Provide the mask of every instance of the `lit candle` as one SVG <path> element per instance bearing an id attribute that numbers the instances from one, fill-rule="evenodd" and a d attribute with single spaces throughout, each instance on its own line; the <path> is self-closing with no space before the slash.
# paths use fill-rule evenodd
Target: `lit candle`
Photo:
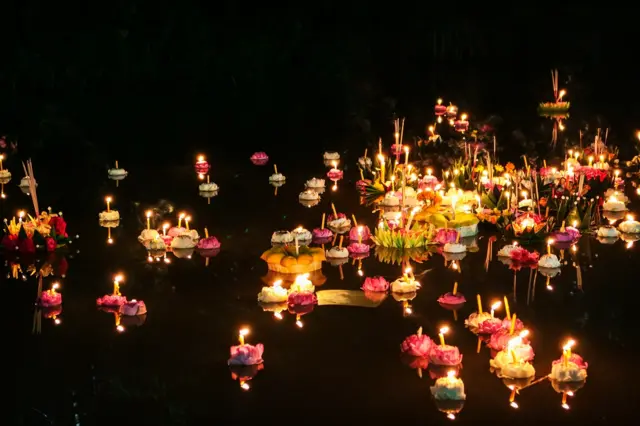
<path id="1" fill-rule="evenodd" d="M 59 283 L 53 283 L 51 287 L 51 290 L 50 290 L 52 294 L 55 294 L 57 289 L 59 289 Z"/>
<path id="2" fill-rule="evenodd" d="M 604 164 L 604 155 L 600 155 L 599 158 L 601 164 Z"/>
<path id="3" fill-rule="evenodd" d="M 120 296 L 121 294 L 119 289 L 120 287 L 120 281 L 121 283 L 123 279 L 122 275 L 116 275 L 114 278 L 114 285 L 113 294 L 117 296 Z"/>
<path id="4" fill-rule="evenodd" d="M 554 241 L 553 239 L 549 239 L 547 243 L 547 254 L 550 255 L 551 255 L 551 245 L 552 245 Z"/>
<path id="5" fill-rule="evenodd" d="M 147 228 L 147 230 L 150 230 L 150 218 L 152 213 L 150 210 L 146 212 Z"/>
<path id="6" fill-rule="evenodd" d="M 18 213 L 19 223 L 22 223 L 24 215 L 25 215 L 24 211 L 19 211 Z"/>
<path id="7" fill-rule="evenodd" d="M 380 164 L 380 170 L 381 182 L 385 183 L 384 182 L 386 181 L 385 166 L 385 159 L 383 155 L 379 153 L 378 157 Z"/>
<path id="8" fill-rule="evenodd" d="M 106 197 L 105 202 L 106 200 L 107 208 L 107 212 L 111 211 L 110 210 L 110 204 L 112 200 L 112 197 L 108 196 L 110 197 Z"/>
<path id="9" fill-rule="evenodd" d="M 588 158 L 589 164 L 588 162 L 589 167 L 591 167 L 593 162 L 594 157 L 593 156 L 589 156 Z"/>
<path id="10" fill-rule="evenodd" d="M 449 328 L 448 327 L 444 327 L 439 330 L 439 333 L 440 343 L 443 348 L 445 345 L 444 334 L 446 334 L 449 330 Z"/>
<path id="11" fill-rule="evenodd" d="M 481 297 L 478 293 L 477 296 L 477 300 L 478 310 L 478 314 L 482 314 L 483 313 L 481 299 Z"/>
<path id="12" fill-rule="evenodd" d="M 528 194 L 526 190 L 522 190 L 521 193 L 523 197 L 524 200 L 527 200 L 527 196 Z"/>
<path id="13" fill-rule="evenodd" d="M 510 319 L 510 307 L 508 301 L 507 296 L 504 296 L 504 301 L 506 316 L 507 319 Z"/>
<path id="14" fill-rule="evenodd" d="M 563 348 L 563 363 L 565 367 L 567 366 L 571 356 L 571 348 L 575 345 L 575 341 L 573 340 L 569 340 L 565 345 Z"/>
<path id="15" fill-rule="evenodd" d="M 164 223 L 162 227 L 163 231 L 163 235 L 166 236 L 167 230 L 170 226 L 169 223 Z"/>
<path id="16" fill-rule="evenodd" d="M 358 229 L 358 240 L 359 244 L 362 244 L 362 227 L 360 226 L 356 229 Z"/>
<path id="17" fill-rule="evenodd" d="M 496 301 L 495 303 L 491 305 L 491 316 L 493 319 L 495 310 L 499 309 L 501 305 L 501 303 L 500 301 Z"/>
<path id="18" fill-rule="evenodd" d="M 0 155 L 0 170 L 3 170 L 2 162 L 4 158 L 4 155 Z"/>
<path id="19" fill-rule="evenodd" d="M 182 223 L 182 221 L 185 217 L 186 215 L 185 213 L 181 213 L 179 216 L 178 221 L 178 228 L 180 228 Z"/>
<path id="20" fill-rule="evenodd" d="M 245 345 L 245 336 L 249 334 L 249 330 L 248 328 L 244 328 L 239 331 L 239 342 L 240 346 Z"/>
<path id="21" fill-rule="evenodd" d="M 186 229 L 189 230 L 189 223 L 191 219 L 191 217 L 190 216 L 186 216 L 185 219 Z"/>
<path id="22" fill-rule="evenodd" d="M 404 147 L 405 157 L 405 166 L 408 165 L 409 151 L 410 150 L 409 147 Z"/>

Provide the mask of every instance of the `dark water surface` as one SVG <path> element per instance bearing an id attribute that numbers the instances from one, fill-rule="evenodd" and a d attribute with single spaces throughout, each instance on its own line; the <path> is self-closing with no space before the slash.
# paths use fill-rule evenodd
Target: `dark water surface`
<path id="1" fill-rule="evenodd" d="M 434 339 L 441 324 L 451 327 L 447 342 L 458 346 L 465 357 L 460 375 L 466 385 L 467 401 L 454 422 L 461 424 L 521 424 L 533 422 L 611 424 L 632 414 L 624 384 L 630 381 L 633 298 L 622 297 L 638 279 L 632 272 L 639 259 L 636 247 L 627 250 L 623 241 L 605 247 L 592 237 L 582 236 L 577 253 L 567 252 L 561 275 L 551 280 L 553 291 L 547 290 L 542 274 L 529 289 L 530 269 L 514 272 L 494 258 L 487 273 L 484 268 L 488 233 L 478 237 L 479 252 L 469 253 L 461 263 L 462 274 L 446 268 L 440 254 L 414 267 L 416 274 L 426 271 L 410 317 L 403 317 L 401 304 L 389 296 L 379 307 L 321 306 L 302 318 L 305 327 L 299 329 L 288 312 L 280 322 L 255 303 L 268 267 L 258 256 L 269 247 L 273 230 L 319 226 L 323 211 L 330 214 L 330 203 L 348 214 L 355 213 L 360 223 L 373 226 L 376 220 L 370 209 L 359 205 L 354 185 L 356 152 L 342 159 L 347 171 L 336 192 L 326 191 L 319 206 L 308 209 L 296 201 L 306 179 L 325 174 L 320 152 L 309 149 L 302 162 L 291 157 L 272 158 L 268 166 L 254 167 L 247 158 L 212 158 L 211 177 L 222 189 L 210 204 L 198 195 L 196 177 L 190 164 L 166 169 L 122 164 L 131 174 L 116 187 L 103 170 L 46 172 L 35 163 L 41 206 L 64 211 L 70 235 L 79 234 L 68 254 L 68 276 L 61 281 L 64 300 L 60 326 L 43 317 L 41 335 L 31 335 L 37 280 L 18 281 L 2 279 L 11 339 L 5 350 L 16 348 L 16 359 L 4 368 L 15 371 L 15 409 L 11 424 L 45 425 L 144 424 L 162 425 L 243 424 L 253 421 L 305 424 L 443 424 L 452 422 L 437 410 L 428 390 L 433 381 L 426 370 L 422 379 L 400 360 L 399 344 L 420 326 Z M 489 369 L 489 349 L 476 353 L 477 337 L 464 328 L 463 321 L 475 308 L 476 292 L 487 302 L 509 296 L 512 309 L 530 330 L 538 378 L 550 372 L 551 361 L 560 357 L 562 344 L 570 336 L 578 342 L 575 350 L 590 363 L 586 385 L 569 399 L 570 411 L 561 407 L 561 397 L 546 380 L 517 395 L 518 410 L 509 406 L 509 390 Z M 204 258 L 178 259 L 169 253 L 170 263 L 148 263 L 145 250 L 135 239 L 144 226 L 143 211 L 162 197 L 193 216 L 192 226 L 201 232 L 205 226 L 222 241 L 222 250 L 206 267 Z M 96 310 L 95 298 L 111 292 L 113 274 L 124 273 L 123 295 L 145 301 L 149 311 L 145 324 L 116 333 L 113 315 Z M 265 344 L 264 369 L 250 382 L 251 390 L 245 391 L 233 380 L 225 362 L 242 326 L 251 327 L 247 342 Z M 328 280 L 316 290 L 337 289 L 358 290 L 364 280 L 351 263 L 343 265 L 343 280 L 338 269 L 325 262 L 322 272 Z M 121 212 L 121 225 L 113 231 L 114 245 L 106 244 L 107 230 L 99 226 L 97 217 L 106 195 L 114 196 L 113 207 Z M 31 204 L 17 187 L 21 170 L 12 170 L 15 179 L 4 188 L 8 198 L 0 204 L 4 218 Z M 452 313 L 436 304 L 437 296 L 450 290 L 455 280 L 468 300 L 455 321 Z M 361 262 L 366 276 L 382 275 L 391 281 L 401 275 L 401 267 L 382 263 L 373 255 Z M 288 180 L 276 195 L 267 181 L 274 161 Z M 575 263 L 582 271 L 582 288 L 578 288 Z M 143 203 L 139 211 L 134 208 L 134 200 Z M 495 251 L 507 242 L 498 240 Z"/>

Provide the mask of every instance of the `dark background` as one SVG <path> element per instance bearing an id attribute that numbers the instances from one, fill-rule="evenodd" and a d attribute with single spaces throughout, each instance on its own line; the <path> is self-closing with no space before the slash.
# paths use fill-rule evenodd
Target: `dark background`
<path id="1" fill-rule="evenodd" d="M 638 114 L 634 100 L 640 92 L 637 82 L 637 33 L 629 10 L 595 3 L 570 7 L 542 4 L 465 5 L 356 2 L 304 3 L 288 6 L 244 2 L 136 1 L 61 2 L 23 1 L 2 9 L 2 60 L 0 64 L 0 130 L 19 142 L 22 154 L 69 161 L 79 158 L 104 168 L 104 158 L 137 161 L 174 162 L 177 158 L 191 161 L 196 149 L 219 155 L 232 152 L 246 155 L 258 149 L 271 151 L 307 148 L 313 142 L 329 148 L 345 141 L 357 147 L 389 133 L 389 120 L 393 113 L 408 117 L 406 135 L 422 135 L 436 97 L 454 101 L 475 120 L 499 113 L 513 129 L 534 117 L 537 102 L 552 99 L 549 69 L 559 67 L 562 86 L 568 89 L 573 115 L 603 114 L 628 139 Z"/>

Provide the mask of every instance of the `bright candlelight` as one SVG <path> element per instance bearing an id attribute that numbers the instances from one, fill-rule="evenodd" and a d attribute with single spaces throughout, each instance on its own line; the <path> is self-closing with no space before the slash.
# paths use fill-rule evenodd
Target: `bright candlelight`
<path id="1" fill-rule="evenodd" d="M 244 328 L 239 331 L 239 342 L 240 346 L 245 345 L 245 336 L 249 334 L 249 330 L 248 328 Z"/>
<path id="2" fill-rule="evenodd" d="M 170 226 L 169 223 L 164 223 L 162 227 L 163 231 L 163 235 L 166 236 L 167 230 Z"/>
<path id="3" fill-rule="evenodd" d="M 521 193 L 522 196 L 524 200 L 528 200 L 527 199 L 528 192 L 526 190 L 522 190 Z"/>
<path id="4" fill-rule="evenodd" d="M 110 210 L 110 204 L 112 201 L 112 197 L 109 196 L 105 198 L 105 199 L 107 206 L 107 212 L 111 211 Z"/>
<path id="5" fill-rule="evenodd" d="M 114 287 L 113 294 L 117 296 L 120 296 L 121 294 L 119 288 L 120 288 L 120 284 L 123 280 L 123 276 L 119 274 L 114 277 Z"/>
<path id="6" fill-rule="evenodd" d="M 563 350 L 563 357 L 564 365 L 567 366 L 571 356 L 571 348 L 575 345 L 575 341 L 571 339 L 564 345 Z"/>
<path id="7" fill-rule="evenodd" d="M 362 244 L 362 228 L 363 230 L 362 226 L 359 226 L 358 229 L 358 240 L 359 244 Z"/>
<path id="8" fill-rule="evenodd" d="M 3 170 L 2 162 L 4 158 L 4 155 L 2 154 L 0 154 L 0 170 Z"/>
<path id="9" fill-rule="evenodd" d="M 444 334 L 446 334 L 449 330 L 449 328 L 445 326 L 445 327 L 440 328 L 439 333 L 440 343 L 443 348 L 445 345 Z"/>
<path id="10" fill-rule="evenodd" d="M 185 219 L 186 229 L 189 230 L 189 222 L 191 221 L 191 217 L 190 216 L 186 216 Z"/>
<path id="11" fill-rule="evenodd" d="M 483 313 L 482 306 L 481 297 L 478 293 L 477 296 L 477 300 L 478 310 L 478 314 L 482 314 Z"/>
<path id="12" fill-rule="evenodd" d="M 380 164 L 380 168 L 381 182 L 385 183 L 384 182 L 386 181 L 385 168 L 385 159 L 383 155 L 379 153 L 378 157 Z"/>
<path id="13" fill-rule="evenodd" d="M 551 246 L 554 242 L 554 240 L 552 239 L 548 239 L 547 244 L 547 254 L 550 255 L 551 255 Z"/>
<path id="14" fill-rule="evenodd" d="M 150 230 L 150 220 L 152 212 L 149 209 L 146 213 L 147 226 L 147 230 Z"/>
<path id="15" fill-rule="evenodd" d="M 588 162 L 589 167 L 591 167 L 593 162 L 594 158 L 593 156 L 589 156 L 588 158 L 589 164 Z"/>
<path id="16" fill-rule="evenodd" d="M 182 223 L 182 220 L 185 218 L 186 214 L 184 213 L 180 213 L 178 220 L 178 228 L 180 228 Z"/>
<path id="17" fill-rule="evenodd" d="M 442 99 L 440 98 L 437 99 L 437 104 L 440 105 L 442 104 Z M 640 134 L 640 132 L 638 132 L 639 134 Z M 640 140 L 640 135 L 639 137 Z"/>
<path id="18" fill-rule="evenodd" d="M 408 165 L 409 151 L 409 147 L 404 147 L 405 157 L 405 165 Z"/>
<path id="19" fill-rule="evenodd" d="M 494 315 L 494 312 L 500 308 L 502 304 L 500 301 L 496 301 L 495 303 L 491 305 L 491 316 L 493 319 Z"/>
<path id="20" fill-rule="evenodd" d="M 51 287 L 51 293 L 56 293 L 56 289 L 57 291 L 60 287 L 59 283 L 53 283 Z"/>
<path id="21" fill-rule="evenodd" d="M 197 162 L 203 162 L 205 158 L 203 155 L 199 155 L 197 160 L 199 161 Z"/>

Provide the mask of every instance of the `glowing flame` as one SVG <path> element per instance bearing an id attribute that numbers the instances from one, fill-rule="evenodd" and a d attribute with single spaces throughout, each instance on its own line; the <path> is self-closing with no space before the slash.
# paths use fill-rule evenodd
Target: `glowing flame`
<path id="1" fill-rule="evenodd" d="M 437 104 L 440 105 L 442 104 L 442 99 L 440 98 L 437 99 Z M 639 133 L 640 135 L 640 132 L 638 132 Z"/>
<path id="2" fill-rule="evenodd" d="M 448 333 L 449 329 L 450 328 L 446 326 L 441 328 L 440 328 L 439 332 L 441 333 L 439 334 L 444 334 Z"/>
<path id="3" fill-rule="evenodd" d="M 499 301 L 497 301 L 491 305 L 491 309 L 494 310 L 496 310 L 500 308 L 501 306 L 501 302 Z"/>
<path id="4" fill-rule="evenodd" d="M 296 326 L 300 328 L 303 328 L 303 322 L 301 320 L 297 320 L 296 322 Z"/>
<path id="5" fill-rule="evenodd" d="M 116 328 L 117 331 L 121 333 L 125 331 L 125 329 L 122 325 L 118 325 Z"/>
<path id="6" fill-rule="evenodd" d="M 274 315 L 273 313 L 274 318 L 278 320 L 282 320 L 283 318 L 282 314 L 279 312 L 274 312 Z"/>
<path id="7" fill-rule="evenodd" d="M 455 377 L 456 375 L 456 374 L 455 370 L 449 370 L 447 373 L 447 377 L 450 379 Z"/>
<path id="8" fill-rule="evenodd" d="M 239 331 L 239 334 L 244 337 L 248 335 L 250 331 L 248 328 L 244 328 Z"/>
<path id="9" fill-rule="evenodd" d="M 449 413 L 448 415 L 447 413 L 447 418 L 451 420 L 455 420 L 456 416 L 455 418 L 455 414 L 451 413 Z"/>
<path id="10" fill-rule="evenodd" d="M 249 384 L 245 382 L 241 382 L 240 386 L 243 390 L 247 391 L 250 390 L 250 386 Z"/>
<path id="11" fill-rule="evenodd" d="M 124 279 L 124 278 L 122 274 L 119 274 L 114 277 L 114 282 L 119 283 L 123 281 Z"/>
<path id="12" fill-rule="evenodd" d="M 56 325 L 60 325 L 61 323 L 61 319 L 57 318 L 54 319 L 54 324 Z"/>
<path id="13" fill-rule="evenodd" d="M 571 339 L 564 345 L 563 350 L 570 350 L 574 345 L 575 347 L 576 342 L 573 340 Z"/>
<path id="14" fill-rule="evenodd" d="M 529 331 L 525 329 L 520 332 L 519 337 L 524 338 L 530 334 L 530 332 Z"/>
<path id="15" fill-rule="evenodd" d="M 203 155 L 199 155 L 198 158 L 198 162 L 203 162 L 205 158 Z"/>
<path id="16" fill-rule="evenodd" d="M 278 280 L 276 280 L 273 284 L 274 287 L 277 288 L 282 286 L 283 281 L 280 279 Z"/>
<path id="17" fill-rule="evenodd" d="M 467 114 L 463 113 L 461 116 L 461 120 L 463 121 L 467 120 L 467 116 L 468 118 Z"/>
<path id="18" fill-rule="evenodd" d="M 519 405 L 514 401 L 510 403 L 510 406 L 515 409 L 519 408 Z"/>

